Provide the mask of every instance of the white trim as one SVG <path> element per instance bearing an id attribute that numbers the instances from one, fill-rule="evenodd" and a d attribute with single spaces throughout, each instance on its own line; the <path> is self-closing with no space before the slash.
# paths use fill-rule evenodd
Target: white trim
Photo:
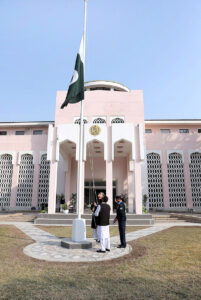
<path id="1" fill-rule="evenodd" d="M 44 154 L 47 154 L 47 151 L 40 151 L 39 158 L 39 166 L 41 163 L 41 159 Z"/>
<path id="2" fill-rule="evenodd" d="M 35 161 L 34 155 L 34 151 L 21 151 L 19 152 L 18 153 L 18 159 L 17 164 L 20 165 L 21 161 L 21 156 L 27 154 L 34 156 L 33 157 L 33 165 Z"/>
<path id="3" fill-rule="evenodd" d="M 36 126 L 47 126 L 51 124 L 54 124 L 54 122 L 47 122 L 43 121 L 45 122 L 18 122 L 20 123 L 16 122 L 17 123 L 13 122 L 10 122 L 0 123 L 0 127 L 23 127 L 27 126 L 25 127 Z"/>
<path id="4" fill-rule="evenodd" d="M 134 171 L 134 161 L 133 160 L 129 160 L 129 171 L 132 172 Z"/>
<path id="5" fill-rule="evenodd" d="M 144 134 L 143 125 L 144 124 L 140 123 L 138 125 L 139 134 L 139 138 L 140 154 L 140 159 L 142 162 L 145 158 L 144 147 L 144 139 L 143 132 Z"/>
<path id="6" fill-rule="evenodd" d="M 102 87 L 106 87 L 112 89 L 116 88 L 120 90 L 121 91 L 129 92 L 130 91 L 129 88 L 122 84 L 116 82 L 100 80 L 95 81 L 85 82 L 84 86 L 88 89 L 89 88 Z"/>
<path id="7" fill-rule="evenodd" d="M 190 157 L 192 153 L 200 153 L 201 155 L 201 149 L 197 149 L 193 150 L 189 150 L 188 152 L 188 155 L 189 163 L 191 163 L 191 158 Z"/>
<path id="8" fill-rule="evenodd" d="M 176 124 L 180 125 L 185 124 L 193 124 L 197 125 L 196 124 L 200 125 L 201 124 L 201 120 L 152 120 L 148 121 L 150 120 L 145 120 L 145 124 L 150 124 L 150 125 L 154 124 L 152 125 L 156 124 L 158 125 L 162 124 L 160 125 L 165 124 L 163 125 L 168 124 L 173 124 L 171 125 Z"/>
<path id="9" fill-rule="evenodd" d="M 53 131 L 54 129 L 53 124 L 49 124 L 48 130 L 48 134 L 47 149 L 47 160 L 50 161 L 52 160 L 52 156 L 53 140 Z"/>
<path id="10" fill-rule="evenodd" d="M 162 151 L 160 150 L 146 150 L 146 156 L 149 154 L 154 153 L 158 154 L 160 157 L 160 162 L 162 165 Z"/>
<path id="11" fill-rule="evenodd" d="M 184 163 L 184 151 L 183 150 L 179 150 L 175 149 L 176 150 L 167 150 L 167 161 L 169 164 L 169 155 L 173 153 L 177 153 L 181 155 L 182 157 L 182 163 Z"/>
<path id="12" fill-rule="evenodd" d="M 14 164 L 15 154 L 15 152 L 9 151 L 1 151 L 0 153 L 0 157 L 2 155 L 6 155 L 7 154 L 12 156 L 12 164 Z"/>

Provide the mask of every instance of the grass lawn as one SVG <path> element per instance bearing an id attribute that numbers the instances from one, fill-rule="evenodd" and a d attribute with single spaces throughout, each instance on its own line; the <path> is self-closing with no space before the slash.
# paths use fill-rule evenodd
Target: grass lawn
<path id="1" fill-rule="evenodd" d="M 23 247 L 32 242 L 28 237 L 13 226 L 0 226 L 0 299 L 28 300 L 37 299 L 44 299 L 81 300 L 85 299 L 90 300 L 101 300 L 116 299 L 120 300 L 129 299 L 148 300 L 146 299 L 196 300 L 201 299 L 201 227 L 175 227 L 140 239 L 131 243 L 133 250 L 129 255 L 109 261 L 93 263 L 51 263 L 30 258 L 24 255 L 22 251 Z"/>
<path id="2" fill-rule="evenodd" d="M 72 235 L 72 227 L 70 226 L 63 227 L 61 226 L 35 226 L 54 235 L 58 237 L 71 237 Z M 146 228 L 148 228 L 144 226 L 130 226 L 126 227 L 126 233 L 131 232 Z M 119 235 L 119 231 L 117 226 L 110 226 L 110 237 Z M 91 227 L 87 226 L 86 228 L 86 232 L 87 238 L 92 238 L 92 231 Z"/>

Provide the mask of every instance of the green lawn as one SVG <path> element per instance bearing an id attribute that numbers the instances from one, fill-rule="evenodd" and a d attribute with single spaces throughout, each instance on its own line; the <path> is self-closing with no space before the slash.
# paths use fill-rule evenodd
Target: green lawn
<path id="1" fill-rule="evenodd" d="M 121 258 L 109 261 L 93 263 L 52 263 L 33 259 L 24 255 L 22 251 L 24 246 L 32 242 L 28 237 L 13 226 L 0 226 L 0 299 L 6 300 L 9 299 L 19 300 L 46 299 L 78 300 L 89 299 L 99 300 L 116 299 L 121 300 L 133 299 L 144 300 L 151 299 L 192 300 L 201 299 L 201 227 L 175 227 L 140 239 L 131 243 L 133 250 L 129 255 Z"/>

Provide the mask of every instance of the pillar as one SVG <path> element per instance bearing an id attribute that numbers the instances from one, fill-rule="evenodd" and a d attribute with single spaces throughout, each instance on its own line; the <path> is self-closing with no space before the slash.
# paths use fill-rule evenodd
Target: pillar
<path id="1" fill-rule="evenodd" d="M 38 205 L 38 198 L 39 182 L 40 167 L 39 160 L 39 154 L 35 154 L 37 155 L 34 158 L 34 170 L 33 185 L 32 202 L 32 207 L 37 207 Z"/>
<path id="2" fill-rule="evenodd" d="M 58 162 L 54 160 L 50 162 L 50 169 L 49 186 L 49 190 L 48 207 L 48 214 L 55 214 L 56 208 L 56 199 L 57 181 L 57 176 Z"/>
<path id="3" fill-rule="evenodd" d="M 140 161 L 136 162 L 135 163 L 135 170 L 134 174 L 135 186 L 135 213 L 138 214 L 142 214 L 142 188 L 141 171 L 141 165 Z"/>
<path id="4" fill-rule="evenodd" d="M 162 180 L 163 192 L 163 196 L 164 208 L 170 208 L 169 193 L 168 175 L 168 171 L 167 166 L 168 162 L 167 157 L 167 151 L 165 150 L 163 150 L 162 155 Z"/>
<path id="5" fill-rule="evenodd" d="M 113 213 L 113 163 L 111 159 L 107 159 L 109 160 L 106 160 L 106 194 L 108 197 L 108 204 L 110 205 L 111 209 L 111 213 Z"/>
<path id="6" fill-rule="evenodd" d="M 81 204 L 80 202 L 81 207 L 80 210 L 82 215 L 84 212 L 84 191 L 85 175 L 85 161 L 82 161 L 82 173 L 81 180 L 82 178 L 81 187 Z M 78 203 L 78 177 L 79 167 L 79 163 L 77 163 L 77 205 Z M 77 214 L 78 212 L 78 204 L 77 206 Z"/>
<path id="7" fill-rule="evenodd" d="M 134 167 L 134 162 L 127 158 L 127 171 L 128 189 L 128 211 L 129 213 L 133 213 L 134 211 L 134 200 L 135 194 L 134 196 L 135 190 L 135 184 Z"/>
<path id="8" fill-rule="evenodd" d="M 69 155 L 68 160 L 68 161 L 66 173 L 65 189 L 65 199 L 66 203 L 69 203 L 70 202 L 71 194 L 71 158 Z"/>
<path id="9" fill-rule="evenodd" d="M 190 175 L 189 160 L 188 153 L 186 150 L 184 153 L 184 179 L 185 183 L 186 199 L 186 207 L 189 208 L 193 208 L 192 191 Z"/>

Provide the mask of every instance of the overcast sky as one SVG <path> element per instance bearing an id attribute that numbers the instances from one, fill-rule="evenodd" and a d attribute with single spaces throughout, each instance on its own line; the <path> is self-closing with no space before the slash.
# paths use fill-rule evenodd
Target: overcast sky
<path id="1" fill-rule="evenodd" d="M 145 119 L 158 118 L 201 118 L 201 0 L 88 0 L 87 38 L 86 61 L 86 81 L 100 79 L 116 81 L 124 84 L 131 89 L 140 89 L 144 90 L 145 114 Z M 83 29 L 83 16 L 84 0 L 0 0 L 0 122 L 9 121 L 54 120 L 56 91 L 67 89 L 73 71 L 76 55 L 80 42 Z"/>

